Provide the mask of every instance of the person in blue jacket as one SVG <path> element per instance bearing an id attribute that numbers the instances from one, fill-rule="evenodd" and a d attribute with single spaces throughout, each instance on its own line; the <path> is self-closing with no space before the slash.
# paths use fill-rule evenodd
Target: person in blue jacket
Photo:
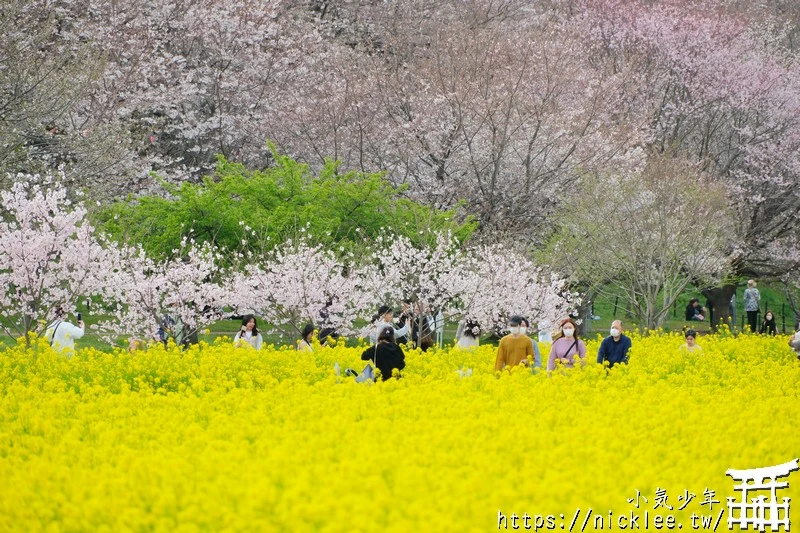
<path id="1" fill-rule="evenodd" d="M 630 338 L 623 334 L 623 326 L 621 320 L 616 320 L 611 323 L 610 335 L 603 340 L 598 351 L 597 363 L 602 364 L 607 360 L 610 368 L 618 363 L 628 363 L 628 352 L 631 347 L 632 343 Z"/>

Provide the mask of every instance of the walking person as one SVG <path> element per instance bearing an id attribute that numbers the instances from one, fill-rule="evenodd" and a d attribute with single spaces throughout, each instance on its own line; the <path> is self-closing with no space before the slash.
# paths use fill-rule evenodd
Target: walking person
<path id="1" fill-rule="evenodd" d="M 509 333 L 500 340 L 495 365 L 494 371 L 499 372 L 506 368 L 511 369 L 521 364 L 527 364 L 528 356 L 533 357 L 534 353 L 531 339 L 522 333 L 521 326 L 524 320 L 521 316 L 515 315 L 508 320 Z"/>
<path id="2" fill-rule="evenodd" d="M 744 300 L 748 323 L 751 333 L 758 331 L 758 317 L 760 302 L 760 294 L 756 286 L 756 282 L 752 279 L 747 282 L 748 287 L 744 293 Z"/>
<path id="3" fill-rule="evenodd" d="M 618 320 L 614 320 L 611 325 L 609 336 L 603 340 L 598 351 L 597 364 L 604 364 L 608 362 L 609 369 L 618 363 L 628 363 L 628 352 L 632 345 L 631 339 L 625 335 L 622 321 Z"/>
<path id="4" fill-rule="evenodd" d="M 550 371 L 554 370 L 557 361 L 567 368 L 573 368 L 575 363 L 575 355 L 579 357 L 583 366 L 585 363 L 586 351 L 586 347 L 583 341 L 578 338 L 576 323 L 572 319 L 568 318 L 561 321 L 560 330 L 552 344 L 548 360 L 547 370 Z"/>

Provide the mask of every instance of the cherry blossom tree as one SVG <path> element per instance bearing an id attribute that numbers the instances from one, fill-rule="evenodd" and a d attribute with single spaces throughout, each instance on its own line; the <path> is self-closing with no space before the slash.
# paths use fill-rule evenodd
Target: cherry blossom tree
<path id="1" fill-rule="evenodd" d="M 780 276 L 772 244 L 796 238 L 800 141 L 800 79 L 797 48 L 798 8 L 785 0 L 680 0 L 472 1 L 318 2 L 166 0 L 162 2 L 94 0 L 58 2 L 10 0 L 0 17 L 0 53 L 9 63 L 0 73 L 0 157 L 12 165 L 64 164 L 69 177 L 109 196 L 125 191 L 140 191 L 152 184 L 151 170 L 170 180 L 197 180 L 212 168 L 215 153 L 257 169 L 273 163 L 263 141 L 273 138 L 284 152 L 319 169 L 330 156 L 342 161 L 341 170 L 385 171 L 392 182 L 409 184 L 406 194 L 439 207 L 461 206 L 477 218 L 485 235 L 521 230 L 534 247 L 546 242 L 566 192 L 588 173 L 607 175 L 635 148 L 674 154 L 699 164 L 704 172 L 730 190 L 739 223 L 733 273 Z M 716 306 L 728 301 L 731 284 L 707 291 Z"/>
<path id="2" fill-rule="evenodd" d="M 3 218 L 0 222 L 0 285 L 0 312 L 4 317 L 0 325 L 7 335 L 24 336 L 27 343 L 31 332 L 41 333 L 59 309 L 67 313 L 75 310 L 77 299 L 100 294 L 109 277 L 109 264 L 106 251 L 94 236 L 93 229 L 86 219 L 86 208 L 81 204 L 74 204 L 68 199 L 66 189 L 59 185 L 57 178 L 19 175 L 10 189 L 0 192 Z"/>
<path id="3" fill-rule="evenodd" d="M 467 271 L 468 283 L 471 289 L 463 301 L 463 317 L 478 323 L 486 330 L 498 333 L 505 331 L 508 319 L 515 314 L 526 317 L 532 325 L 536 324 L 537 328 L 544 329 L 564 318 L 580 303 L 580 299 L 568 290 L 566 280 L 548 271 L 525 255 L 502 244 L 480 245 L 470 250 L 470 266 Z"/>
<path id="4" fill-rule="evenodd" d="M 0 56 L 2 63 L 0 70 L 0 186 L 7 188 L 17 175 L 44 174 L 55 168 L 63 169 L 60 181 L 65 186 L 91 186 L 96 197 L 106 197 L 108 189 L 117 189 L 123 182 L 129 187 L 135 177 L 133 158 L 125 133 L 118 123 L 93 98 L 106 68 L 104 53 L 86 36 L 72 32 L 73 21 L 64 19 L 65 10 L 56 8 L 49 2 L 8 0 L 0 11 Z"/>
<path id="5" fill-rule="evenodd" d="M 691 282 L 701 286 L 711 286 L 723 279 L 736 256 L 727 252 L 733 247 L 734 223 L 729 211 L 727 189 L 711 180 L 695 166 L 678 158 L 640 154 L 642 162 L 639 168 L 604 176 L 585 176 L 579 188 L 565 200 L 563 213 L 557 220 L 559 230 L 554 236 L 552 259 L 559 271 L 586 286 L 587 292 L 620 297 L 639 325 L 652 329 L 661 326 L 675 301 Z"/>
<path id="6" fill-rule="evenodd" d="M 155 261 L 145 255 L 144 251 L 139 246 L 121 246 L 112 248 L 110 260 L 113 267 L 113 273 L 104 289 L 104 297 L 110 304 L 111 318 L 98 324 L 108 342 L 115 343 L 121 335 L 134 340 L 149 340 L 155 338 L 158 331 L 165 338 L 171 338 L 177 342 L 185 342 L 203 328 L 221 319 L 225 308 L 230 305 L 231 293 L 224 280 L 224 274 L 218 266 L 219 256 L 210 245 L 198 245 L 186 239 L 170 260 Z"/>
<path id="7" fill-rule="evenodd" d="M 449 232 L 433 234 L 431 243 L 427 245 L 414 245 L 408 237 L 386 234 L 378 237 L 374 246 L 374 251 L 367 260 L 375 267 L 367 272 L 373 276 L 365 282 L 372 300 L 373 312 L 381 305 L 398 303 L 409 299 L 416 308 L 417 331 L 422 334 L 424 315 L 441 313 L 447 319 L 458 313 L 461 300 L 470 290 L 469 279 L 466 275 L 467 257 L 459 241 Z M 366 334 L 371 332 L 368 326 Z M 413 339 L 419 343 L 422 339 Z"/>
<path id="8" fill-rule="evenodd" d="M 358 266 L 351 255 L 344 254 L 341 258 L 319 244 L 311 244 L 305 238 L 296 241 L 288 240 L 279 247 L 259 257 L 249 256 L 252 263 L 244 266 L 232 277 L 231 288 L 232 304 L 240 313 L 251 312 L 263 318 L 267 323 L 275 327 L 287 338 L 298 336 L 306 323 L 315 324 L 318 329 L 332 328 L 345 335 L 355 332 L 355 322 L 372 308 L 371 292 L 364 287 L 365 280 L 370 279 L 369 267 Z"/>
<path id="9" fill-rule="evenodd" d="M 699 164 L 702 170 L 729 189 L 737 214 L 737 239 L 731 279 L 744 275 L 780 276 L 779 262 L 773 262 L 774 244 L 797 234 L 800 197 L 797 193 L 800 170 L 800 71 L 797 54 L 781 45 L 780 24 L 772 24 L 764 11 L 753 17 L 731 12 L 721 1 L 692 3 L 673 1 L 653 3 L 630 0 L 607 0 L 582 3 L 589 54 L 602 66 L 628 73 L 631 83 L 627 84 L 626 108 L 644 112 L 639 142 L 665 153 L 676 153 Z M 726 309 L 736 283 L 727 283 L 703 291 L 715 308 Z"/>

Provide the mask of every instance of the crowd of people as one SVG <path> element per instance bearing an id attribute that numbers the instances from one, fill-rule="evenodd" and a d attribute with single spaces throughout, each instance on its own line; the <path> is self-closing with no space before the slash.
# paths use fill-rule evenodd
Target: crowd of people
<path id="1" fill-rule="evenodd" d="M 362 353 L 361 358 L 380 370 L 383 380 L 398 375 L 405 367 L 405 355 L 401 346 L 410 346 L 426 351 L 434 345 L 434 334 L 441 334 L 444 320 L 440 312 L 435 315 L 421 305 L 405 300 L 397 318 L 389 305 L 380 306 L 372 321 L 368 336 L 371 345 Z M 530 335 L 534 332 L 527 318 L 514 314 L 507 322 L 508 332 L 499 340 L 494 368 L 497 373 L 521 365 L 542 369 L 543 362 L 538 343 Z M 546 362 L 546 370 L 551 373 L 558 366 L 565 368 L 586 364 L 587 350 L 585 343 L 579 337 L 577 324 L 573 318 L 564 318 L 553 331 L 545 321 L 539 322 L 537 333 L 540 342 L 550 342 L 551 346 Z M 84 336 L 85 325 L 79 312 L 77 316 L 77 325 L 70 323 L 62 310 L 58 308 L 54 321 L 47 326 L 46 337 L 52 347 L 70 357 L 76 347 L 74 341 Z M 611 367 L 621 363 L 628 363 L 632 340 L 625 335 L 622 320 L 613 320 L 608 335 L 601 341 L 595 362 Z M 750 331 L 768 335 L 778 335 L 775 313 L 768 309 L 759 328 L 758 321 L 760 297 L 755 281 L 749 280 L 744 299 Z M 264 340 L 255 316 L 251 314 L 242 317 L 240 329 L 233 338 L 235 346 L 248 346 L 257 350 L 262 348 Z M 480 324 L 473 320 L 466 319 L 459 322 L 455 342 L 457 348 L 468 350 L 479 346 L 483 331 Z M 330 324 L 326 306 L 320 313 L 318 344 L 323 346 L 340 337 Z M 297 352 L 313 352 L 315 345 L 314 336 L 318 329 L 308 322 L 300 331 L 301 335 L 296 345 Z M 685 343 L 679 347 L 681 352 L 695 354 L 703 352 L 701 346 L 697 343 L 698 331 L 691 327 L 684 327 Z M 707 316 L 707 309 L 701 306 L 697 298 L 692 298 L 686 307 L 686 322 L 704 321 Z M 166 332 L 178 326 L 167 316 L 156 337 L 162 342 L 167 343 Z M 800 360 L 800 321 L 788 343 Z"/>

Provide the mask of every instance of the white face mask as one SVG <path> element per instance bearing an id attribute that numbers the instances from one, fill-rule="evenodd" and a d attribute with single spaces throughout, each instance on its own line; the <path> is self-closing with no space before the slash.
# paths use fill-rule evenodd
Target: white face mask
<path id="1" fill-rule="evenodd" d="M 570 328 L 568 329 L 563 329 L 563 334 L 564 332 L 565 337 L 569 338 L 573 337 L 574 331 L 574 329 Z"/>
<path id="2" fill-rule="evenodd" d="M 519 333 L 523 335 L 526 335 L 527 333 L 527 327 L 521 326 L 519 329 Z"/>
<path id="3" fill-rule="evenodd" d="M 509 329 L 510 333 L 515 335 L 519 334 L 520 330 L 520 327 L 510 326 Z"/>
<path id="4" fill-rule="evenodd" d="M 616 337 L 620 336 L 620 332 L 619 329 L 615 328 L 611 328 L 610 330 L 610 334 L 612 337 Z"/>

